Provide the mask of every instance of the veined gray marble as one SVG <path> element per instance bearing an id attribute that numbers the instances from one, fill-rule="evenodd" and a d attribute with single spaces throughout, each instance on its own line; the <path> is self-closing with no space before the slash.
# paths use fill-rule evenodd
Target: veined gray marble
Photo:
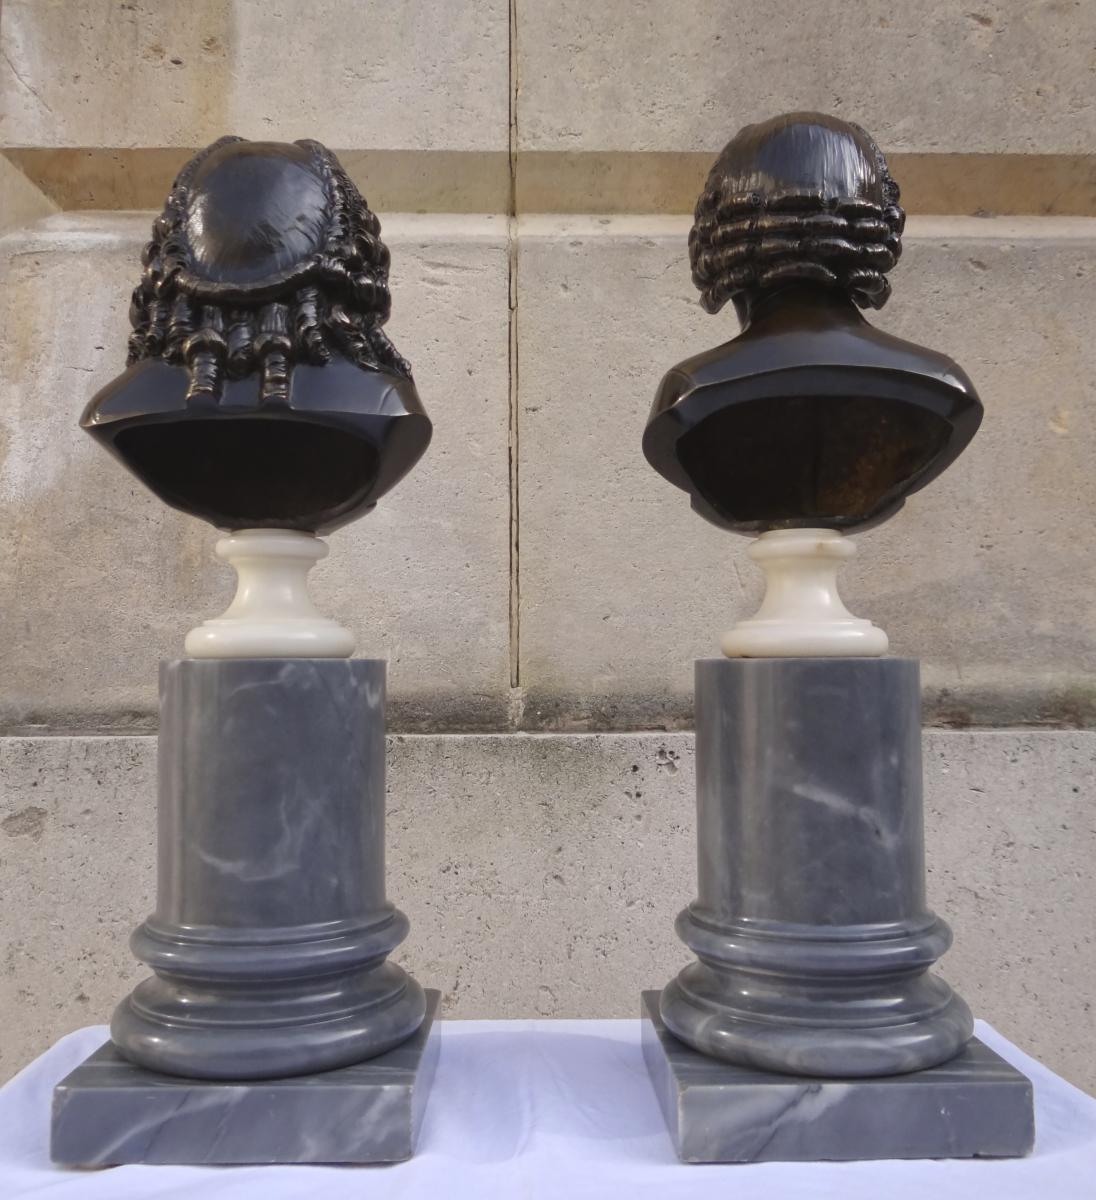
<path id="1" fill-rule="evenodd" d="M 699 957 L 661 993 L 661 1018 L 676 1036 L 701 1052 L 744 1066 L 816 1076 L 886 1075 L 929 1067 L 956 1055 L 973 1032 L 972 1016 L 964 1002 L 927 970 L 950 945 L 950 930 L 926 907 L 924 882 L 919 669 L 916 660 L 886 658 L 704 659 L 696 662 L 698 895 L 677 921 L 678 934 Z"/>
<path id="2" fill-rule="evenodd" d="M 149 1070 L 193 1078 L 244 1080 L 306 1074 L 348 1065 L 387 1051 L 416 1032 L 426 1006 L 420 985 L 384 957 L 406 937 L 408 920 L 384 898 L 385 756 L 384 729 L 385 663 L 375 660 L 299 659 L 170 661 L 161 665 L 161 729 L 159 741 L 158 888 L 156 911 L 132 936 L 133 952 L 156 972 L 118 1006 L 112 1024 L 112 1039 L 124 1058 Z"/>
<path id="3" fill-rule="evenodd" d="M 128 1163 L 163 1164 L 377 1163 L 403 1161 L 412 1155 L 439 1054 L 440 1039 L 434 1021 L 440 993 L 429 990 L 426 1017 L 416 1033 L 399 1046 L 365 1062 L 314 1075 L 240 1083 L 185 1079 L 146 1071 L 126 1061 L 109 1041 L 60 1083 L 54 1091 L 51 1155 L 54 1162 L 74 1166 L 104 1166 Z"/>
<path id="4" fill-rule="evenodd" d="M 659 992 L 647 991 L 642 996 L 642 1044 L 647 1067 L 679 1158 L 690 1163 L 895 1159 L 1023 1156 L 1034 1144 L 1033 1094 L 1030 1081 L 977 1038 L 948 1062 L 922 1071 L 879 1078 L 822 1079 L 769 1073 L 722 1062 L 691 1049 L 668 1032 L 659 1015 Z"/>

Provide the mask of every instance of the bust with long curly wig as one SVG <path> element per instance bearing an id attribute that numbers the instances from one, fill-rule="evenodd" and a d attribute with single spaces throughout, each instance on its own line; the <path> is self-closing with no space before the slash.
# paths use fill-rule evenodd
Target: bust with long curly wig
<path id="1" fill-rule="evenodd" d="M 188 400 L 219 399 L 225 377 L 237 380 L 258 372 L 262 400 L 285 400 L 289 373 L 296 361 L 325 365 L 335 351 L 364 367 L 387 369 L 410 378 L 410 368 L 382 332 L 392 307 L 388 284 L 389 252 L 380 238 L 380 223 L 332 153 L 316 141 L 304 140 L 288 145 L 252 142 L 226 136 L 195 156 L 178 176 L 143 255 L 144 273 L 132 297 L 129 364 L 154 356 L 189 368 Z"/>
<path id="2" fill-rule="evenodd" d="M 315 140 L 275 143 L 224 137 L 193 157 L 178 175 L 142 255 L 142 274 L 132 297 L 127 369 L 94 396 L 83 415 L 82 425 L 165 502 L 224 529 L 273 528 L 327 532 L 365 513 L 413 467 L 429 444 L 431 428 L 406 363 L 383 332 L 391 307 L 388 251 L 380 236 L 380 223 L 333 154 Z"/>

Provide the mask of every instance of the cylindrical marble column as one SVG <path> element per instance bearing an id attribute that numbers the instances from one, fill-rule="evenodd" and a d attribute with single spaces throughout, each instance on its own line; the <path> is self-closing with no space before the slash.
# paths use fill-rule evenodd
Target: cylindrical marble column
<path id="1" fill-rule="evenodd" d="M 961 1050 L 974 1028 L 967 1005 L 941 980 L 926 972 L 950 944 L 950 929 L 925 906 L 919 669 L 916 660 L 888 658 L 705 659 L 696 663 L 696 732 L 699 860 L 697 900 L 678 917 L 678 933 L 699 958 L 663 990 L 660 1013 L 674 1035 L 706 1054 L 761 1069 L 821 1076 L 871 1076 L 911 1071 L 943 1062 Z"/>
<path id="2" fill-rule="evenodd" d="M 132 936 L 133 952 L 156 972 L 119 1005 L 112 1024 L 112 1039 L 127 1059 L 152 1070 L 193 1077 L 240 1080 L 306 1074 L 365 1060 L 397 1045 L 418 1030 L 426 1007 L 421 987 L 385 957 L 405 938 L 409 922 L 384 897 L 385 752 L 384 737 L 385 662 L 376 660 L 304 659 L 209 659 L 164 662 L 160 677 L 158 897 L 156 911 Z"/>

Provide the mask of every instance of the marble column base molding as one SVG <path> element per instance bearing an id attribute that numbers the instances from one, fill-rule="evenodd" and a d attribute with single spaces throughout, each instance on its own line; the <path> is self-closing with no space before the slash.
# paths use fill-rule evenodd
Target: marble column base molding
<path id="1" fill-rule="evenodd" d="M 698 1049 L 725 1060 L 766 1070 L 803 1072 L 812 1075 L 842 1075 L 855 1062 L 857 1076 L 885 1075 L 914 1069 L 956 1055 L 969 1037 L 973 1019 L 965 1002 L 928 969 L 951 944 L 951 932 L 942 920 L 828 931 L 823 927 L 785 925 L 768 931 L 711 927 L 690 907 L 678 917 L 676 932 L 701 960 L 684 969 L 663 991 L 661 1014 L 670 1028 L 682 1030 Z"/>
<path id="2" fill-rule="evenodd" d="M 126 1061 L 109 1042 L 98 1050 L 58 1085 L 54 1092 L 51 1155 L 54 1162 L 68 1166 L 97 1167 L 125 1164 L 364 1164 L 397 1162 L 411 1158 L 439 1054 L 439 1033 L 434 1022 L 440 993 L 428 990 L 425 1019 L 416 1034 L 385 1054 L 333 1071 L 273 1080 L 240 1082 L 199 1081 L 146 1071 Z"/>
<path id="3" fill-rule="evenodd" d="M 972 1039 L 958 1056 L 943 1064 L 918 1072 L 867 1079 L 801 1077 L 768 1073 L 723 1062 L 699 1053 L 673 1037 L 660 1019 L 658 991 L 643 992 L 641 1012 L 643 1054 L 678 1157 L 689 1163 L 712 1163 L 989 1157 L 1011 1157 L 1029 1154 L 1034 1144 L 1033 1091 L 1029 1080 L 978 1039 Z"/>

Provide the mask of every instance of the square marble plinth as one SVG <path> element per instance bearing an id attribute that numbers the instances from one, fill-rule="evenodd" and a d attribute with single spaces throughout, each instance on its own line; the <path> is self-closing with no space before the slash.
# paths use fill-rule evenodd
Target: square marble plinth
<path id="1" fill-rule="evenodd" d="M 75 1166 L 104 1166 L 131 1163 L 159 1164 L 384 1163 L 410 1159 L 439 1054 L 439 1035 L 434 1023 L 440 992 L 427 989 L 427 1011 L 422 1027 L 412 1038 L 387 1053 L 355 1065 L 313 1075 L 238 1083 L 178 1078 L 146 1071 L 125 1061 L 108 1041 L 58 1084 L 54 1092 L 51 1151 L 54 1163 Z"/>
<path id="2" fill-rule="evenodd" d="M 667 1032 L 659 1015 L 657 990 L 642 993 L 642 1047 L 648 1069 L 679 1158 L 690 1163 L 992 1157 L 1024 1156 L 1034 1144 L 1033 1094 L 1030 1081 L 978 1039 L 973 1039 L 959 1056 L 944 1065 L 911 1074 L 872 1078 L 824 1079 L 781 1075 L 736 1066 L 701 1055 Z"/>

